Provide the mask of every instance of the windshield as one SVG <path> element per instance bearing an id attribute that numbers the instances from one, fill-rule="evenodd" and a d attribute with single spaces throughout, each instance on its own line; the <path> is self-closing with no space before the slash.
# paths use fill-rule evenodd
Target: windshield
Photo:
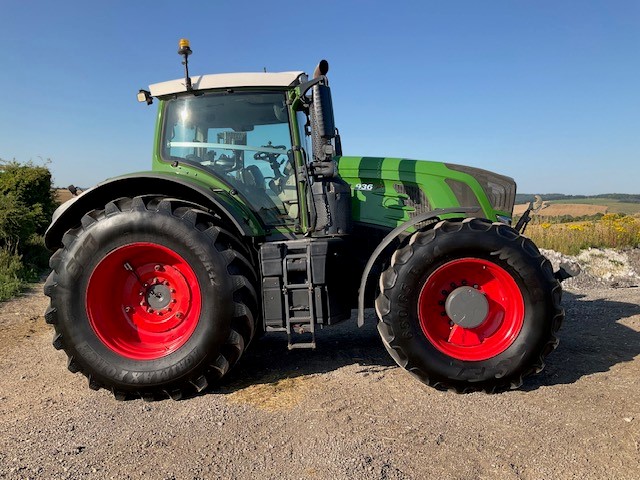
<path id="1" fill-rule="evenodd" d="M 288 112 L 284 93 L 264 92 L 263 93 L 216 93 L 194 96 L 184 96 L 166 101 L 161 155 L 165 161 L 183 161 L 194 163 L 215 173 L 243 195 L 266 224 L 280 224 L 291 223 L 298 216 L 296 184 Z"/>

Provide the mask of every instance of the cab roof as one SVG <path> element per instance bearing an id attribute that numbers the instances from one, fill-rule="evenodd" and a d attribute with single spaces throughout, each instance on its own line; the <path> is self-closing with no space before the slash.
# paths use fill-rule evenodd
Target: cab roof
<path id="1" fill-rule="evenodd" d="M 288 87 L 297 84 L 300 76 L 305 73 L 301 71 L 291 71 L 289 72 L 267 72 L 211 74 L 191 77 L 193 90 L 222 89 L 229 88 L 252 87 Z M 157 97 L 185 92 L 187 91 L 184 78 L 154 84 L 150 85 L 150 92 L 152 96 Z"/>

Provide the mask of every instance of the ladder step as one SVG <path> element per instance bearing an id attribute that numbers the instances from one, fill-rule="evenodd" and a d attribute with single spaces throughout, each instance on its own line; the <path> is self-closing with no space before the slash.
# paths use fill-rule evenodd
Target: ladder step
<path id="1" fill-rule="evenodd" d="M 303 311 L 310 311 L 310 308 L 307 306 L 302 305 L 304 306 L 298 306 L 290 307 L 289 310 L 290 312 Z"/>
<path id="2" fill-rule="evenodd" d="M 311 342 L 307 342 L 291 343 L 287 346 L 289 350 L 298 349 L 315 349 L 316 345 L 315 341 Z"/>
<path id="3" fill-rule="evenodd" d="M 315 291 L 312 279 L 312 271 L 310 242 L 304 245 L 304 253 L 298 253 L 286 252 L 282 260 L 282 290 L 284 297 L 284 317 L 285 330 L 288 336 L 288 349 L 316 349 L 315 334 Z M 306 294 L 296 293 L 306 289 Z M 295 342 L 293 337 L 303 341 Z M 300 312 L 302 316 L 293 316 Z M 295 335 L 305 335 L 300 338 Z"/>
<path id="4" fill-rule="evenodd" d="M 266 331 L 269 332 L 287 332 L 287 328 L 283 327 L 266 326 Z"/>
<path id="5" fill-rule="evenodd" d="M 303 334 L 308 333 L 315 334 L 314 330 L 313 325 L 312 323 L 308 323 L 300 324 L 302 323 L 297 323 L 295 324 L 291 324 L 289 325 L 291 334 L 292 333 Z"/>
<path id="6" fill-rule="evenodd" d="M 284 285 L 284 288 L 289 290 L 300 289 L 308 289 L 310 288 L 310 284 L 309 283 L 306 283 L 302 284 L 288 284 Z"/>
<path id="7" fill-rule="evenodd" d="M 289 259 L 306 259 L 308 255 L 309 254 L 305 253 L 295 254 L 287 253 L 286 257 L 287 261 Z"/>

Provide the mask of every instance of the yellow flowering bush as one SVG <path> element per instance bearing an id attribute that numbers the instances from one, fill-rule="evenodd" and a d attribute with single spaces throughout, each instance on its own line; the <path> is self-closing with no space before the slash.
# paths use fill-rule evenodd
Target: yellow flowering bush
<path id="1" fill-rule="evenodd" d="M 541 248 L 553 249 L 562 253 L 574 255 L 589 247 L 600 248 L 627 248 L 640 247 L 640 218 L 636 216 L 609 213 L 604 215 L 599 219 L 588 221 L 565 223 L 555 223 L 551 219 L 538 223 L 534 221 L 527 227 L 526 234 Z"/>

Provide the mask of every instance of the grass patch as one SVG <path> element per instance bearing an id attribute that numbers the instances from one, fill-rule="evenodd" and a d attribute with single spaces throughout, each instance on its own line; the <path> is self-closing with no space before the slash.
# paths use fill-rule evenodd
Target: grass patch
<path id="1" fill-rule="evenodd" d="M 269 383 L 249 385 L 228 395 L 228 399 L 231 403 L 242 404 L 249 404 L 259 409 L 269 411 L 276 411 L 287 410 L 296 406 L 307 396 L 307 394 L 317 387 L 319 383 L 319 379 L 314 376 L 299 376 L 301 377 L 286 378 Z"/>
<path id="2" fill-rule="evenodd" d="M 0 249 L 0 301 L 4 301 L 14 296 L 20 292 L 24 286 L 24 283 L 22 279 L 23 271 L 23 266 L 20 256 L 10 252 L 8 249 Z"/>

